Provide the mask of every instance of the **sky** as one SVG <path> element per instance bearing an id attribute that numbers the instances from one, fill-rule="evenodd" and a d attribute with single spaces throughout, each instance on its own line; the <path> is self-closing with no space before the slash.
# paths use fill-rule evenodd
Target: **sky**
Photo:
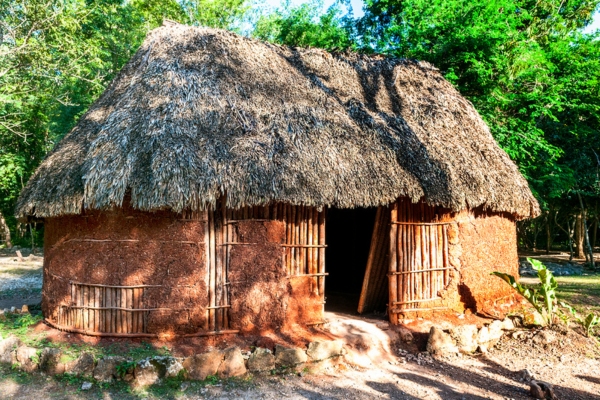
<path id="1" fill-rule="evenodd" d="M 590 33 L 600 29 L 600 10 L 595 15 L 592 23 L 582 31 L 586 33 Z M 355 18 L 356 17 L 362 17 L 364 13 L 363 14 L 362 8 L 363 4 L 363 0 L 351 0 L 351 2 Z M 271 6 L 271 7 L 276 8 L 282 4 L 283 0 L 266 0 L 265 2 Z M 300 4 L 308 2 L 310 0 L 291 0 L 291 5 L 296 6 Z M 326 9 L 333 4 L 336 0 L 323 0 L 324 4 L 324 9 Z"/>

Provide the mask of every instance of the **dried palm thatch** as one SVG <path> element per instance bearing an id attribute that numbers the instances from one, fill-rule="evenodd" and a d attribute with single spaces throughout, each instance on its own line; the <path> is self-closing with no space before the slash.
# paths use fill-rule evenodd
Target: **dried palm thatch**
<path id="1" fill-rule="evenodd" d="M 276 46 L 220 30 L 170 24 L 150 32 L 140 49 L 75 127 L 46 158 L 23 191 L 17 207 L 18 216 L 47 217 L 80 213 L 85 209 L 103 209 L 122 205 L 126 193 L 130 193 L 132 206 L 142 210 L 171 209 L 175 211 L 205 209 L 225 193 L 229 206 L 262 205 L 276 201 L 313 206 L 359 207 L 386 205 L 403 196 L 456 210 L 479 207 L 512 214 L 520 218 L 538 214 L 538 206 L 526 182 L 506 153 L 498 147 L 484 122 L 474 109 L 432 65 L 422 62 L 349 54 L 341 55 L 315 49 L 301 49 Z"/>

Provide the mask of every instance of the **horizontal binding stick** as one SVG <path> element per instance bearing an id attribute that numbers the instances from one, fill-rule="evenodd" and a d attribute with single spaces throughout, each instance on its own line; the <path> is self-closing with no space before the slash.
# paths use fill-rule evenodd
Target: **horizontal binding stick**
<path id="1" fill-rule="evenodd" d="M 330 274 L 328 273 L 315 273 L 313 274 L 304 274 L 292 275 L 288 277 L 288 279 L 302 277 L 308 277 L 323 276 L 327 276 Z"/>
<path id="2" fill-rule="evenodd" d="M 391 225 L 408 225 L 425 226 L 429 226 L 448 225 L 452 223 L 453 222 L 444 222 L 432 223 L 412 222 L 390 222 Z"/>
<path id="3" fill-rule="evenodd" d="M 72 281 L 69 282 L 74 285 L 79 285 L 97 287 L 113 288 L 122 289 L 126 289 L 130 288 L 133 289 L 137 288 L 154 287 L 161 287 L 164 285 L 145 285 L 123 286 L 110 285 L 98 284 L 91 284 Z"/>
<path id="4" fill-rule="evenodd" d="M 420 299 L 408 301 L 396 302 L 392 302 L 393 305 L 399 305 L 415 303 L 427 302 L 439 300 L 443 299 L 440 297 L 435 297 L 437 298 Z"/>
<path id="5" fill-rule="evenodd" d="M 407 312 L 422 311 L 444 310 L 446 310 L 450 309 L 447 307 L 441 306 L 439 307 L 418 308 L 404 309 L 402 309 L 394 308 L 390 310 L 391 313 L 398 314 Z"/>
<path id="6" fill-rule="evenodd" d="M 136 338 L 158 338 L 160 334 L 140 333 L 116 333 L 98 332 L 82 329 L 78 329 L 70 327 L 65 327 L 52 322 L 45 318 L 44 322 L 52 327 L 62 331 L 100 337 L 113 337 Z M 200 332 L 191 334 L 173 335 L 177 338 L 212 336 L 230 334 L 238 334 L 240 330 L 223 330 L 219 331 Z"/>
<path id="7" fill-rule="evenodd" d="M 231 305 L 221 305 L 219 306 L 214 306 L 206 307 L 206 309 L 216 309 L 231 308 Z"/>
<path id="8" fill-rule="evenodd" d="M 329 246 L 327 245 L 318 245 L 300 244 L 281 244 L 282 247 L 286 247 L 305 248 L 325 248 Z"/>
<path id="9" fill-rule="evenodd" d="M 83 306 L 71 306 L 71 310 L 72 309 L 104 310 L 114 310 L 131 311 L 135 312 L 150 311 L 181 311 L 192 310 L 192 308 L 173 309 L 169 308 L 161 308 L 137 309 L 122 307 L 105 307 Z"/>
<path id="10" fill-rule="evenodd" d="M 413 271 L 398 271 L 387 274 L 390 275 L 394 275 L 413 274 L 426 272 L 433 271 L 443 271 L 451 269 L 452 268 L 434 268 L 432 269 L 425 269 Z"/>

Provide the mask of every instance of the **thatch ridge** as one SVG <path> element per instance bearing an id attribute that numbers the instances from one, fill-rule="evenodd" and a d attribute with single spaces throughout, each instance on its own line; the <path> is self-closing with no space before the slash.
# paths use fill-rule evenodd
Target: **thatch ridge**
<path id="1" fill-rule="evenodd" d="M 104 209 L 121 205 L 128 193 L 133 207 L 143 210 L 171 209 L 175 211 L 205 209 L 225 193 L 229 206 L 262 205 L 277 201 L 313 206 L 360 207 L 386 205 L 403 196 L 456 210 L 479 207 L 520 217 L 536 216 L 540 209 L 526 182 L 505 152 L 499 148 L 477 111 L 429 63 L 352 54 L 331 54 L 323 50 L 290 48 L 265 43 L 224 31 L 171 24 L 151 31 L 140 49 L 74 128 L 45 159 L 21 194 L 17 207 L 17 216 L 47 217 L 80 213 L 85 209 Z"/>

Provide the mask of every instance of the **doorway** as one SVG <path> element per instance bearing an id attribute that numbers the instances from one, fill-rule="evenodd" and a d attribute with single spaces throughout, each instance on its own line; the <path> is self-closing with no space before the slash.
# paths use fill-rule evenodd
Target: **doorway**
<path id="1" fill-rule="evenodd" d="M 369 255 L 371 240 L 377 212 L 377 208 L 367 208 L 341 209 L 331 208 L 327 210 L 326 223 L 326 236 L 327 240 L 326 257 L 326 269 L 328 273 L 325 290 L 326 302 L 325 307 L 326 311 L 341 312 L 356 315 Z"/>

